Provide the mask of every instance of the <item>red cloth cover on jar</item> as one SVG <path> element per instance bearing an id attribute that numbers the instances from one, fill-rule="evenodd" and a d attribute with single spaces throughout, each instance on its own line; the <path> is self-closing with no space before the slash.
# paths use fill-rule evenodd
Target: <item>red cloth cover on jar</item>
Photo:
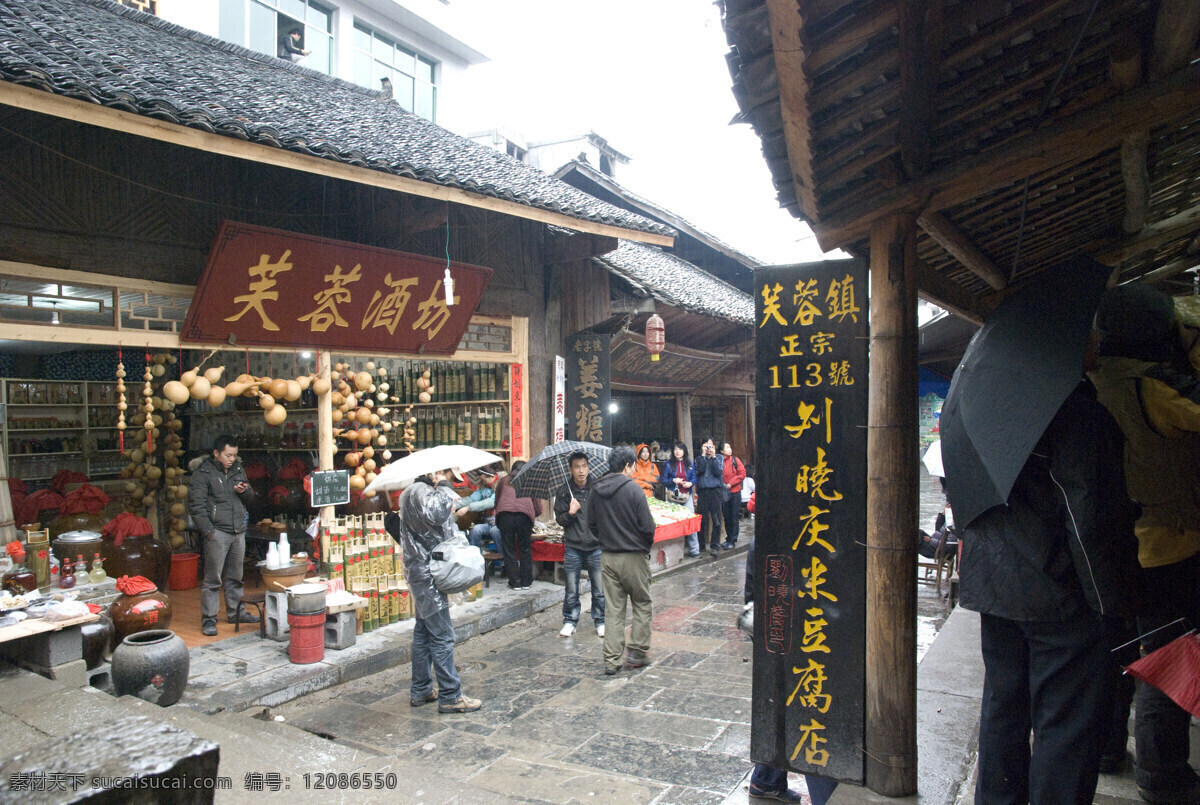
<path id="1" fill-rule="evenodd" d="M 141 576 L 122 576 L 117 579 L 115 585 L 117 590 L 126 595 L 138 595 L 155 591 L 157 587 L 153 582 L 146 578 Z"/>
<path id="2" fill-rule="evenodd" d="M 49 489 L 41 489 L 27 495 L 22 503 L 18 519 L 18 523 L 30 523 L 37 520 L 39 512 L 48 509 L 60 509 L 64 499 L 58 494 Z"/>
<path id="3" fill-rule="evenodd" d="M 126 537 L 133 536 L 145 536 L 153 534 L 153 528 L 147 519 L 128 512 L 122 512 L 106 524 L 103 529 L 102 535 L 107 538 L 111 538 L 114 546 L 120 546 Z"/>
<path id="4" fill-rule="evenodd" d="M 111 500 L 100 488 L 87 484 L 79 487 L 66 495 L 63 504 L 60 508 L 60 514 L 83 514 L 98 515 Z"/>
<path id="5" fill-rule="evenodd" d="M 49 487 L 56 492 L 61 494 L 66 485 L 76 483 L 86 483 L 89 479 L 86 474 L 64 469 L 55 474 L 52 479 Z"/>

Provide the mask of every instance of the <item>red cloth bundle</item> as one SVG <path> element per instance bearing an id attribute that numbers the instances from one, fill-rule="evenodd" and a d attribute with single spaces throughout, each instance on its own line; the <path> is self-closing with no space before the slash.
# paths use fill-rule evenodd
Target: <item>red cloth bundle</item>
<path id="1" fill-rule="evenodd" d="M 58 494 L 49 489 L 41 489 L 27 495 L 22 503 L 17 519 L 17 523 L 31 523 L 37 521 L 40 512 L 47 509 L 60 509 L 64 499 Z"/>
<path id="2" fill-rule="evenodd" d="M 269 477 L 269 471 L 264 462 L 258 460 L 246 463 L 244 470 L 248 479 L 252 481 L 265 479 Z"/>
<path id="3" fill-rule="evenodd" d="M 122 512 L 106 524 L 103 529 L 102 536 L 112 540 L 114 546 L 120 546 L 126 537 L 133 536 L 145 536 L 153 534 L 153 528 L 147 519 L 128 512 Z"/>
<path id="4" fill-rule="evenodd" d="M 298 457 L 293 457 L 280 471 L 278 476 L 280 480 L 297 480 L 301 479 L 310 472 L 310 468 L 307 462 Z"/>
<path id="5" fill-rule="evenodd" d="M 79 514 L 84 513 L 92 515 L 99 514 L 110 501 L 109 497 L 97 487 L 86 484 L 67 494 L 60 509 L 60 514 Z"/>
<path id="6" fill-rule="evenodd" d="M 19 553 L 23 556 L 24 554 L 24 545 L 18 540 L 13 540 L 6 544 L 4 549 L 7 554 L 11 557 Z"/>
<path id="7" fill-rule="evenodd" d="M 26 494 L 22 492 L 10 491 L 10 501 L 12 510 L 15 514 L 20 512 L 26 498 Z"/>
<path id="8" fill-rule="evenodd" d="M 115 583 L 117 590 L 126 595 L 137 595 L 157 591 L 156 585 L 145 577 L 139 576 L 120 576 Z"/>
<path id="9" fill-rule="evenodd" d="M 86 474 L 64 469 L 55 474 L 52 479 L 49 487 L 56 492 L 61 494 L 66 485 L 74 483 L 85 483 L 89 480 Z"/>
<path id="10" fill-rule="evenodd" d="M 8 480 L 8 485 L 10 493 L 19 493 L 23 495 L 27 492 L 27 487 L 23 480 L 16 478 L 10 478 Z"/>

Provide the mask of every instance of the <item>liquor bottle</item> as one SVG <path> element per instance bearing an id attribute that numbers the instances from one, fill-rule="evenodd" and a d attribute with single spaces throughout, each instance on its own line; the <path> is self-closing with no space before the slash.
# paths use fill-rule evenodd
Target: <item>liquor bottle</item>
<path id="1" fill-rule="evenodd" d="M 95 553 L 94 556 L 91 569 L 89 573 L 89 579 L 91 583 L 96 584 L 104 582 L 107 578 L 107 574 L 103 567 L 103 561 L 99 553 Z"/>
<path id="2" fill-rule="evenodd" d="M 456 401 L 463 402 L 466 398 L 466 372 L 465 365 L 459 363 L 456 369 Z"/>
<path id="3" fill-rule="evenodd" d="M 473 437 L 472 416 L 472 408 L 468 408 L 463 411 L 461 432 L 460 434 L 463 444 L 468 445 L 474 445 Z"/>
<path id="4" fill-rule="evenodd" d="M 500 364 L 498 367 L 498 396 L 494 399 L 505 400 L 509 399 L 509 366 L 506 364 Z"/>
<path id="5" fill-rule="evenodd" d="M 84 584 L 89 583 L 90 577 L 88 565 L 81 554 L 77 556 L 77 560 L 74 566 L 74 574 L 76 577 L 77 584 Z"/>
<path id="6" fill-rule="evenodd" d="M 59 583 L 59 587 L 63 589 L 73 588 L 76 584 L 76 579 L 74 573 L 74 567 L 68 556 L 61 564 Z M 34 582 L 36 586 L 36 576 L 34 576 Z M 14 562 L 18 558 L 14 555 Z M 23 562 L 23 553 L 20 558 Z"/>

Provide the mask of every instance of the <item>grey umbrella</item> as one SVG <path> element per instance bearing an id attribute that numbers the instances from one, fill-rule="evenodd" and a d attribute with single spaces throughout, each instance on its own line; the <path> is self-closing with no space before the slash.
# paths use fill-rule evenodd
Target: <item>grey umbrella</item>
<path id="1" fill-rule="evenodd" d="M 589 466 L 589 480 L 596 480 L 608 472 L 610 447 L 589 442 L 565 441 L 550 445 L 541 451 L 511 477 L 510 483 L 518 496 L 549 499 L 554 496 L 571 476 L 567 462 L 570 455 L 576 452 L 582 452 L 588 456 Z"/>
<path id="2" fill-rule="evenodd" d="M 989 508 L 1006 503 L 1017 476 L 1059 408 L 1083 377 L 1083 360 L 1093 319 L 1112 269 L 1079 254 L 1044 273 L 1004 301 L 971 340 L 953 378 L 941 416 L 942 455 L 948 497 L 960 527 L 964 527 Z"/>

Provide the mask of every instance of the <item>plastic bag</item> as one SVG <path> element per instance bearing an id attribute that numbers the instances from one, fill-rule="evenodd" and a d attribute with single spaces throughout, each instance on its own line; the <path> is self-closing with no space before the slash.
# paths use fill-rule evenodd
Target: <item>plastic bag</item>
<path id="1" fill-rule="evenodd" d="M 64 621 L 88 615 L 90 611 L 85 603 L 71 600 L 55 604 L 47 608 L 44 617 L 45 621 Z"/>
<path id="2" fill-rule="evenodd" d="M 736 621 L 737 627 L 752 639 L 754 627 L 754 606 L 753 602 L 748 602 L 743 608 Z"/>
<path id="3" fill-rule="evenodd" d="M 484 580 L 484 560 L 481 551 L 464 539 L 445 540 L 436 545 L 430 556 L 429 569 L 433 583 L 437 590 L 445 595 L 462 592 Z"/>

